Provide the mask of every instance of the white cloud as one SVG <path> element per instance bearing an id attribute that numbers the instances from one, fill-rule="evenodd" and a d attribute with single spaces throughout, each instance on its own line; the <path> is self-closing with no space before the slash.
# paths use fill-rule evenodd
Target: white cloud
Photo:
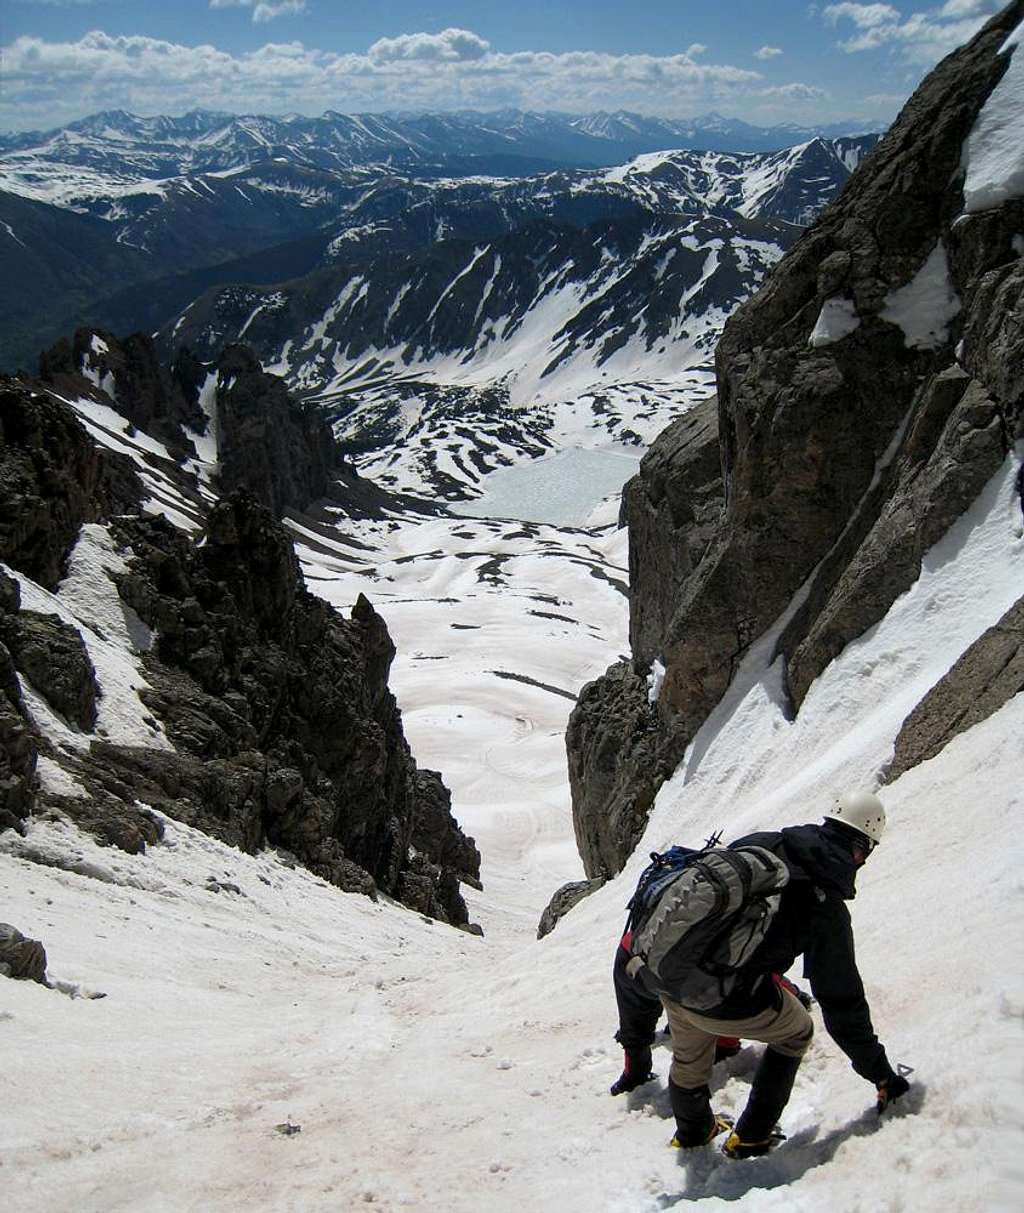
<path id="1" fill-rule="evenodd" d="M 685 53 L 688 57 L 693 58 L 697 57 L 707 52 L 707 47 L 704 43 L 694 42 L 687 48 Z"/>
<path id="2" fill-rule="evenodd" d="M 850 20 L 860 29 L 868 29 L 899 21 L 900 15 L 899 11 L 891 5 L 879 3 L 867 4 L 845 2 L 828 5 L 824 10 L 824 18 L 833 25 L 843 18 Z"/>
<path id="3" fill-rule="evenodd" d="M 791 101 L 817 101 L 825 98 L 829 95 L 824 89 L 799 82 L 795 82 L 780 86 L 774 86 L 759 90 L 759 95 L 766 98 L 780 99 Z"/>
<path id="4" fill-rule="evenodd" d="M 890 5 L 842 3 L 827 6 L 822 15 L 833 25 L 844 19 L 852 22 L 860 32 L 838 44 L 845 52 L 852 53 L 878 49 L 886 45 L 896 48 L 909 62 L 929 66 L 970 39 L 1001 6 L 1002 0 L 948 0 L 944 5 L 926 12 L 916 12 L 903 20 L 900 13 Z"/>
<path id="5" fill-rule="evenodd" d="M 988 14 L 993 7 L 985 0 L 947 0 L 939 13 L 939 17 L 956 19 L 970 17 L 982 14 Z"/>
<path id="6" fill-rule="evenodd" d="M 482 59 L 490 49 L 490 44 L 470 31 L 456 28 L 448 28 L 438 34 L 416 33 L 380 39 L 371 46 L 368 53 L 370 59 L 378 63 L 402 60 L 412 60 L 442 62 L 456 62 Z"/>
<path id="7" fill-rule="evenodd" d="M 765 45 L 754 52 L 754 57 L 760 60 L 766 61 L 784 54 L 781 48 Z"/>
<path id="8" fill-rule="evenodd" d="M 672 116 L 689 115 L 733 101 L 747 109 L 759 98 L 760 73 L 731 65 L 696 62 L 691 54 L 657 55 L 530 51 L 500 53 L 472 31 L 450 29 L 437 34 L 415 33 L 378 41 L 364 54 L 340 54 L 315 50 L 300 42 L 270 43 L 250 53 L 228 53 L 210 45 L 187 46 L 142 36 L 114 36 L 95 30 L 76 41 L 54 42 L 23 35 L 4 49 L 4 114 L 0 127 L 50 127 L 104 108 L 126 108 L 143 114 L 180 112 L 195 107 L 265 113 L 380 110 L 517 108 L 582 112 L 619 107 Z"/>
<path id="9" fill-rule="evenodd" d="M 209 0 L 209 7 L 213 9 L 236 8 L 252 8 L 252 20 L 254 24 L 266 23 L 280 16 L 300 14 L 306 10 L 306 0 Z"/>

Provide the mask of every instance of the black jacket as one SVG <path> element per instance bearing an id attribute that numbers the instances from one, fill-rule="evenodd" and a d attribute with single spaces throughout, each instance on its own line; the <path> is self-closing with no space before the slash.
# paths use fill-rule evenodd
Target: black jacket
<path id="1" fill-rule="evenodd" d="M 886 1054 L 874 1031 L 862 982 L 856 965 L 851 919 L 845 902 L 854 898 L 856 866 L 844 827 L 828 824 L 800 826 L 748 835 L 730 845 L 761 845 L 782 857 L 790 871 L 790 880 L 782 893 L 780 907 L 762 943 L 742 971 L 742 979 L 722 1006 L 707 1014 L 714 1018 L 745 1018 L 756 1014 L 781 997 L 770 975 L 787 971 L 799 955 L 804 956 L 804 973 L 822 1010 L 826 1029 L 851 1060 L 855 1072 L 872 1082 L 883 1081 L 891 1072 Z"/>

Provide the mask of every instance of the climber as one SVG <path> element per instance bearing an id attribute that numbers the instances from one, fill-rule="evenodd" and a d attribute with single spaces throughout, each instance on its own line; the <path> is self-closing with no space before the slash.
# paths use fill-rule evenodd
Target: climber
<path id="1" fill-rule="evenodd" d="M 613 985 L 618 1010 L 619 1026 L 614 1039 L 622 1045 L 624 1053 L 623 1071 L 609 1089 L 613 1096 L 629 1092 L 653 1080 L 651 1047 L 655 1041 L 657 1024 L 664 1010 L 661 999 L 647 990 L 642 983 L 633 980 L 626 971 L 630 956 L 630 934 L 628 930 L 617 945 L 613 969 Z M 715 1063 L 736 1055 L 741 1049 L 740 1039 L 734 1035 L 720 1034 L 717 1039 L 714 1056 Z M 774 982 L 793 993 L 808 1010 L 814 999 L 780 974 L 773 974 Z"/>
<path id="2" fill-rule="evenodd" d="M 673 1056 L 668 1089 L 677 1124 L 673 1145 L 696 1148 L 729 1130 L 722 1152 L 736 1160 L 764 1154 L 782 1137 L 775 1125 L 789 1098 L 799 1064 L 814 1035 L 811 1017 L 797 997 L 771 980 L 770 975 L 786 971 L 801 954 L 814 997 L 821 1006 L 826 1029 L 849 1058 L 856 1073 L 874 1084 L 879 1113 L 910 1089 L 906 1078 L 893 1069 L 873 1029 L 869 1008 L 854 957 L 852 928 L 846 901 L 854 898 L 856 873 L 880 841 L 885 827 L 885 811 L 878 797 L 865 791 L 841 794 L 821 825 L 810 824 L 748 835 L 731 844 L 729 849 L 757 847 L 771 852 L 785 863 L 789 876 L 765 936 L 749 959 L 737 968 L 735 983 L 722 1003 L 698 1014 L 661 992 L 671 1031 Z M 711 1110 L 709 1083 L 719 1038 L 722 1033 L 766 1043 L 746 1105 L 734 1127 Z M 641 1043 L 627 1034 L 623 1044 L 628 1049 Z"/>

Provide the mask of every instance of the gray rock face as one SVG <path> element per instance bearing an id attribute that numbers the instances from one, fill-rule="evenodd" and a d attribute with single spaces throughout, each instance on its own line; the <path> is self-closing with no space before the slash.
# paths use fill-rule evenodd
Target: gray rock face
<path id="1" fill-rule="evenodd" d="M 431 915 L 460 926 L 469 918 L 458 888 L 461 879 L 479 883 L 479 854 L 451 817 L 449 795 L 437 774 L 415 767 L 387 679 L 394 649 L 382 619 L 362 597 L 347 620 L 305 590 L 290 539 L 265 508 L 241 493 L 212 509 L 204 544 L 199 547 L 160 519 L 124 520 L 119 533 L 136 556 L 118 584 L 121 595 L 157 633 L 156 649 L 146 658 L 152 690 L 144 699 L 181 753 L 175 755 L 95 745 L 97 763 L 147 803 L 247 851 L 269 842 L 289 848 L 305 865 L 340 887 L 371 894 L 377 887 Z"/>
<path id="2" fill-rule="evenodd" d="M 53 591 L 64 571 L 65 562 L 82 524 L 110 514 L 136 509 L 144 494 L 141 483 L 128 460 L 99 450 L 66 405 L 18 380 L 0 377 L 0 559 Z"/>
<path id="3" fill-rule="evenodd" d="M 12 656 L 15 668 L 29 680 L 51 707 L 82 732 L 92 732 L 96 722 L 99 691 L 95 672 L 79 632 L 65 623 L 57 616 L 22 610 L 13 615 L 0 616 L 0 636 Z"/>
<path id="4" fill-rule="evenodd" d="M 892 782 L 906 771 L 939 753 L 954 737 L 987 718 L 1024 689 L 1024 598 L 1020 598 L 1001 619 L 971 646 L 906 719 L 896 740 L 894 756 L 884 772 L 883 782 Z"/>
<path id="5" fill-rule="evenodd" d="M 290 396 L 281 378 L 264 373 L 258 360 L 245 346 L 234 345 L 225 350 L 218 363 L 220 382 L 217 392 L 220 461 L 219 488 L 226 495 L 244 487 L 279 518 L 286 508 L 302 509 L 327 495 L 332 481 L 331 470 L 337 459 L 333 435 L 322 413 L 314 406 L 301 405 Z"/>
<path id="6" fill-rule="evenodd" d="M 684 583 L 700 563 L 725 509 L 718 432 L 717 403 L 711 398 L 675 422 L 659 435 L 641 462 L 640 472 L 624 487 L 623 508 L 629 527 L 630 584 L 643 586 L 643 593 L 631 596 L 630 641 L 634 658 L 646 668 L 660 655 Z"/>
<path id="7" fill-rule="evenodd" d="M 692 441 L 685 441 L 680 422 L 658 441 L 623 498 L 630 531 L 632 678 L 618 666 L 582 694 L 567 736 L 577 832 L 589 876 L 619 870 L 641 830 L 655 776 L 646 755 L 672 766 L 723 694 L 750 645 L 773 624 L 803 585 L 807 598 L 780 639 L 795 712 L 816 677 L 846 644 L 882 618 L 892 603 L 918 576 L 922 556 L 975 499 L 1021 434 L 1024 391 L 1024 265 L 1014 240 L 1024 228 L 1024 205 L 1019 201 L 963 218 L 962 147 L 976 116 L 1008 65 L 998 49 L 1024 14 L 1019 0 L 931 73 L 840 196 L 729 321 L 716 352 L 722 504 L 717 501 L 708 451 L 702 460 L 696 431 L 708 428 L 694 414 Z M 641 747 L 614 737 L 636 703 L 638 682 L 657 656 L 667 669 L 654 724 Z M 927 335 L 897 306 L 924 270 L 947 266 L 951 298 L 931 318 Z"/>
<path id="8" fill-rule="evenodd" d="M 76 331 L 72 340 L 63 339 L 40 356 L 40 375 L 45 382 L 88 394 L 93 382 L 112 384 L 110 394 L 117 408 L 133 425 L 166 443 L 172 452 L 182 452 L 192 445 L 184 433 L 182 426 L 203 434 L 209 421 L 198 404 L 197 364 L 185 350 L 170 370 L 159 363 L 152 340 L 145 333 L 135 333 L 121 340 L 103 329 L 81 328 Z"/>

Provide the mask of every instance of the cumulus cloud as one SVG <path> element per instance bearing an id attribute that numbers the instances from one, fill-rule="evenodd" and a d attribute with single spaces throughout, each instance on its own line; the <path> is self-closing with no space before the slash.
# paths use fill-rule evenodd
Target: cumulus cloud
<path id="1" fill-rule="evenodd" d="M 860 29 L 870 29 L 884 24 L 900 21 L 900 11 L 890 5 L 881 3 L 867 4 L 845 2 L 828 5 L 824 10 L 824 18 L 833 25 L 843 18 L 850 20 Z"/>
<path id="2" fill-rule="evenodd" d="M 694 42 L 687 48 L 685 53 L 688 57 L 693 58 L 697 57 L 707 52 L 707 47 L 704 43 Z"/>
<path id="3" fill-rule="evenodd" d="M 378 63 L 407 60 L 438 62 L 462 62 L 482 59 L 490 49 L 489 43 L 470 31 L 457 28 L 448 28 L 438 34 L 418 33 L 380 39 L 369 48 L 368 57 Z"/>
<path id="4" fill-rule="evenodd" d="M 556 109 L 575 112 L 620 108 L 672 115 L 688 115 L 731 102 L 748 107 L 759 99 L 760 74 L 737 66 L 696 61 L 696 51 L 669 55 L 528 51 L 501 53 L 472 31 L 450 28 L 439 33 L 412 33 L 380 40 L 362 54 L 319 51 L 299 42 L 269 43 L 255 51 L 232 54 L 210 45 L 187 46 L 142 36 L 114 36 L 95 30 L 76 41 L 52 42 L 37 37 L 21 36 L 4 49 L 4 126 L 52 126 L 103 108 L 126 108 L 142 113 L 181 112 L 194 106 L 239 111 L 277 113 L 290 111 L 491 108 Z M 231 7 L 256 7 L 231 0 Z"/>
<path id="5" fill-rule="evenodd" d="M 765 45 L 754 52 L 754 57 L 760 60 L 766 61 L 784 54 L 781 48 Z"/>
<path id="6" fill-rule="evenodd" d="M 306 0 L 209 0 L 209 5 L 212 9 L 235 8 L 246 8 L 252 10 L 252 21 L 256 24 L 268 22 L 280 16 L 300 14 L 306 10 Z"/>
<path id="7" fill-rule="evenodd" d="M 798 102 L 811 101 L 820 101 L 828 96 L 827 91 L 819 87 L 809 85 L 799 82 L 795 82 L 780 86 L 773 86 L 759 90 L 759 95 L 766 98 L 779 99 Z"/>
<path id="8" fill-rule="evenodd" d="M 838 3 L 827 6 L 823 12 L 824 19 L 834 25 L 845 20 L 852 22 L 858 32 L 838 45 L 850 54 L 889 46 L 895 48 L 911 63 L 930 65 L 968 40 L 1001 5 L 1003 0 L 948 0 L 943 5 L 924 12 L 915 12 L 904 20 L 898 10 L 887 4 Z"/>

